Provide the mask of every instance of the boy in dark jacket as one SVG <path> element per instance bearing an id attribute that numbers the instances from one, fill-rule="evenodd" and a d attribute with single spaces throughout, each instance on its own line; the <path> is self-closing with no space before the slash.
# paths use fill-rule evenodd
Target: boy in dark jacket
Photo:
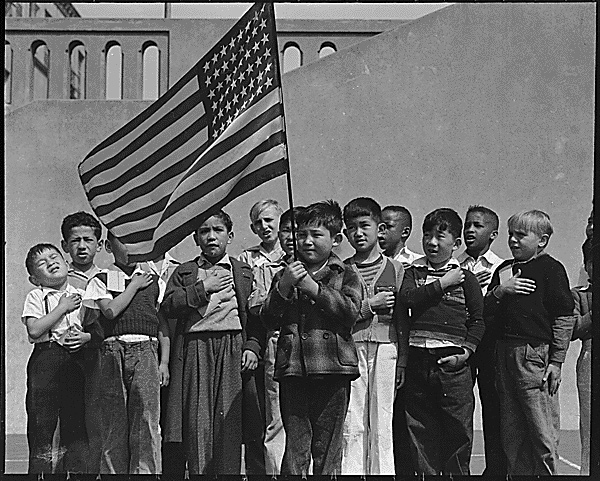
<path id="1" fill-rule="evenodd" d="M 340 474 L 342 455 L 343 425 L 348 405 L 351 381 L 359 376 L 357 355 L 352 336 L 352 328 L 358 317 L 361 301 L 361 284 L 358 276 L 350 266 L 344 264 L 331 250 L 342 241 L 342 211 L 335 201 L 313 203 L 298 215 L 298 260 L 291 263 L 276 275 L 262 311 L 264 321 L 268 329 L 280 329 L 275 366 L 275 378 L 280 384 L 280 406 L 286 437 L 286 443 L 281 472 L 285 475 L 307 475 L 312 455 L 314 475 Z"/>
<path id="2" fill-rule="evenodd" d="M 400 302 L 411 309 L 411 324 L 409 338 L 409 354 L 406 375 L 406 413 L 413 463 L 419 474 L 435 475 L 442 474 L 470 474 L 469 467 L 472 445 L 474 400 L 472 377 L 466 360 L 475 352 L 485 330 L 482 314 L 483 298 L 477 277 L 473 273 L 461 268 L 457 260 L 451 256 L 459 247 L 461 242 L 462 221 L 457 213 L 450 208 L 437 209 L 426 216 L 423 225 L 423 247 L 426 257 L 416 261 L 406 271 L 400 294 Z"/>

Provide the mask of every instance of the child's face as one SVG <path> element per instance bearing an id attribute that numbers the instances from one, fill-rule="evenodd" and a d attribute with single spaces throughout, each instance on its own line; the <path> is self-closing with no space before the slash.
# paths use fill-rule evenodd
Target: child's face
<path id="1" fill-rule="evenodd" d="M 402 221 L 402 217 L 397 212 L 384 210 L 382 213 L 382 221 L 385 225 L 385 229 L 380 230 L 378 237 L 379 246 L 387 253 L 393 252 L 401 241 L 403 241 L 403 234 L 407 236 L 406 230 L 409 228 Z"/>
<path id="2" fill-rule="evenodd" d="M 489 217 L 483 213 L 474 211 L 468 213 L 463 229 L 464 241 L 468 252 L 482 253 L 487 250 L 492 242 L 497 236 L 498 232 L 494 227 L 493 223 Z"/>
<path id="3" fill-rule="evenodd" d="M 106 248 L 107 252 L 112 253 L 114 258 L 115 264 L 119 266 L 128 266 L 135 265 L 135 263 L 131 264 L 129 263 L 128 252 L 127 246 L 120 241 L 115 237 L 110 236 L 110 240 L 107 240 L 106 244 Z"/>
<path id="4" fill-rule="evenodd" d="M 460 246 L 461 242 L 460 238 L 455 238 L 454 235 L 447 230 L 440 230 L 435 227 L 429 231 L 423 232 L 423 236 L 422 243 L 424 252 L 431 266 L 435 268 L 441 267 L 446 264 L 448 260 L 452 257 L 453 252 L 457 250 Z"/>
<path id="5" fill-rule="evenodd" d="M 53 249 L 46 249 L 39 254 L 35 260 L 34 265 L 34 271 L 30 278 L 30 282 L 35 285 L 60 289 L 66 283 L 68 274 L 68 266 L 61 253 Z"/>
<path id="6" fill-rule="evenodd" d="M 292 233 L 292 226 L 291 222 L 285 222 L 279 224 L 278 236 L 280 244 L 286 255 L 289 256 L 293 254 L 294 249 L 294 245 Z"/>
<path id="7" fill-rule="evenodd" d="M 360 216 L 349 220 L 343 232 L 352 246 L 357 252 L 366 252 L 370 251 L 377 246 L 379 229 L 379 225 L 371 216 Z"/>
<path id="8" fill-rule="evenodd" d="M 92 264 L 95 256 L 102 248 L 102 241 L 97 239 L 93 228 L 88 226 L 77 226 L 72 228 L 67 240 L 62 240 L 61 244 L 64 251 L 70 255 L 74 264 L 80 266 L 88 266 Z"/>
<path id="9" fill-rule="evenodd" d="M 219 260 L 225 255 L 227 247 L 233 239 L 233 232 L 229 232 L 221 219 L 212 215 L 199 227 L 195 234 L 195 239 L 197 244 L 206 258 L 210 260 L 214 259 Z"/>
<path id="10" fill-rule="evenodd" d="M 268 206 L 259 213 L 252 221 L 251 228 L 252 232 L 259 236 L 262 242 L 268 244 L 274 244 L 277 240 L 277 223 L 278 225 L 280 215 L 274 206 Z"/>
<path id="11" fill-rule="evenodd" d="M 540 236 L 536 233 L 531 231 L 527 232 L 524 228 L 516 227 L 509 227 L 508 234 L 508 244 L 513 256 L 516 261 L 526 261 L 532 258 L 542 250 L 543 250 L 548 241 L 548 236 L 545 234 Z"/>
<path id="12" fill-rule="evenodd" d="M 326 227 L 313 225 L 303 225 L 299 227 L 297 235 L 298 239 L 298 251 L 303 260 L 308 267 L 316 267 L 322 265 L 329 257 L 334 246 L 338 246 L 341 241 L 341 233 L 332 236 L 330 232 Z"/>

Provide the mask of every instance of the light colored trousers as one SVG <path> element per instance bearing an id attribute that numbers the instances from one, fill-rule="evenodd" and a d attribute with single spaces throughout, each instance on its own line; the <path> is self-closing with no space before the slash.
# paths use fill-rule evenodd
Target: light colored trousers
<path id="1" fill-rule="evenodd" d="M 591 408 L 591 368 L 592 346 L 592 338 L 582 342 L 581 350 L 578 358 L 576 367 L 577 381 L 577 386 L 579 399 L 580 419 L 581 457 L 581 469 L 580 473 L 583 475 L 589 475 L 590 465 L 590 430 Z"/>
<path id="2" fill-rule="evenodd" d="M 265 447 L 265 466 L 267 475 L 279 475 L 285 447 L 286 437 L 281 417 L 279 397 L 279 383 L 273 379 L 275 368 L 275 357 L 279 335 L 279 331 L 269 331 L 267 335 L 267 341 L 265 357 L 265 406 L 266 428 L 264 443 Z"/>
<path id="3" fill-rule="evenodd" d="M 342 467 L 342 475 L 395 475 L 392 427 L 393 408 L 395 393 L 395 380 L 397 353 L 397 343 L 356 342 L 359 365 L 360 377 L 351 383 L 350 400 L 344 427 L 344 437 Z"/>

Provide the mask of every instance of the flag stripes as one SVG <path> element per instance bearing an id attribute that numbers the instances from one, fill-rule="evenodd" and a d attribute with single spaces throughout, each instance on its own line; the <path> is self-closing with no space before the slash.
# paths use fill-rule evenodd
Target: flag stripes
<path id="1" fill-rule="evenodd" d="M 80 177 L 88 199 L 94 211 L 111 232 L 127 245 L 132 261 L 154 260 L 195 230 L 208 214 L 271 178 L 287 173 L 288 167 L 284 122 L 279 77 L 278 53 L 272 4 L 255 4 L 217 44 L 168 91 L 144 111 L 93 149 L 79 166 Z"/>

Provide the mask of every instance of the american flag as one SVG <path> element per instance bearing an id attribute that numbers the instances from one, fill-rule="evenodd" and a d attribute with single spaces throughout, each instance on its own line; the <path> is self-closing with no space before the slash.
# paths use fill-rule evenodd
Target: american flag
<path id="1" fill-rule="evenodd" d="M 79 174 L 88 199 L 95 213 L 106 227 L 126 245 L 133 262 L 156 259 L 195 230 L 206 217 L 232 200 L 265 182 L 288 171 L 288 164 L 273 4 L 255 4 L 203 58 L 170 89 L 147 109 L 92 150 L 79 165 Z"/>

